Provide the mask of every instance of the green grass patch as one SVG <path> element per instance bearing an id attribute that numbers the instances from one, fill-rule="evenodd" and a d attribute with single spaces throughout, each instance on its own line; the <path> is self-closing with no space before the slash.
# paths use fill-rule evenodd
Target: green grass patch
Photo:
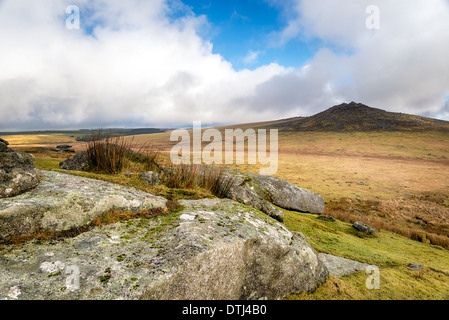
<path id="1" fill-rule="evenodd" d="M 449 279 L 449 275 L 426 268 L 420 271 L 416 271 L 410 270 L 405 267 L 397 267 L 393 268 L 380 268 L 380 278 L 379 289 L 368 289 L 366 285 L 367 275 L 363 272 L 358 272 L 340 279 L 332 276 L 330 276 L 324 284 L 311 293 L 306 293 L 290 295 L 285 300 L 447 300 L 449 297 L 449 290 L 447 286 Z"/>
<path id="2" fill-rule="evenodd" d="M 59 170 L 59 164 L 62 160 L 63 159 L 47 158 L 36 158 L 36 168 L 42 170 L 46 170 L 50 171 Z"/>
<path id="3" fill-rule="evenodd" d="M 382 231 L 374 237 L 363 236 L 353 228 L 351 224 L 340 221 L 332 222 L 318 219 L 316 215 L 294 212 L 283 210 L 285 216 L 284 223 L 290 230 L 302 232 L 305 236 L 309 238 L 308 242 L 315 250 L 379 266 L 381 281 L 379 290 L 370 290 L 366 288 L 365 282 L 368 276 L 363 271 L 340 279 L 331 276 L 326 283 L 319 287 L 314 292 L 288 296 L 287 299 L 427 299 L 447 299 L 449 295 L 449 251 L 437 246 L 417 242 L 387 231 Z M 406 269 L 409 263 L 421 264 L 426 268 L 420 272 Z"/>

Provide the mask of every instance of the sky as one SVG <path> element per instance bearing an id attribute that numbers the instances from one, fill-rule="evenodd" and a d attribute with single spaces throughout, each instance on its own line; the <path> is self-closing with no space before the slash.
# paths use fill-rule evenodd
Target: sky
<path id="1" fill-rule="evenodd" d="M 40 1 L 18 0 L 0 0 L 0 131 L 66 129 L 122 127 L 126 128 L 149 127 L 171 128 L 192 126 L 193 121 L 201 121 L 203 126 L 252 122 L 313 115 L 337 104 L 354 101 L 389 111 L 415 114 L 449 120 L 449 0 L 147 0 L 52 0 Z"/>

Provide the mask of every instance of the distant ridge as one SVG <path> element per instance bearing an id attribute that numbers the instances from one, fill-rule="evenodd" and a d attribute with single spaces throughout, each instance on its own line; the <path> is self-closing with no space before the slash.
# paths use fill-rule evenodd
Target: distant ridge
<path id="1" fill-rule="evenodd" d="M 79 135 L 86 136 L 90 135 L 93 133 L 98 131 L 98 129 L 81 129 L 77 130 L 44 130 L 24 131 L 20 131 L 0 132 L 0 135 L 27 135 L 50 134 L 63 134 L 67 135 L 71 134 L 79 136 Z M 103 131 L 108 131 L 120 133 L 126 136 L 132 135 L 136 135 L 156 133 L 161 133 L 166 131 L 169 129 L 149 128 L 136 128 L 132 129 L 118 128 L 107 128 Z"/>
<path id="2" fill-rule="evenodd" d="M 360 103 L 352 102 L 334 106 L 324 111 L 309 117 L 286 119 L 279 123 L 272 126 L 284 131 L 409 131 L 438 130 L 449 131 L 449 121 L 440 120 L 419 116 L 401 113 L 390 112 L 380 109 L 370 107 Z"/>

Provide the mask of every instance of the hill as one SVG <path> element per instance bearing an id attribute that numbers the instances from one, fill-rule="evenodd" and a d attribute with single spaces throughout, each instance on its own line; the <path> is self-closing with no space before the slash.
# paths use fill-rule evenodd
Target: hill
<path id="1" fill-rule="evenodd" d="M 272 127 L 287 131 L 389 131 L 409 131 L 438 130 L 449 131 L 449 122 L 420 116 L 401 113 L 390 112 L 380 109 L 370 107 L 360 103 L 351 102 L 334 106 L 324 111 L 309 117 L 300 117 L 281 120 L 277 123 L 273 123 Z"/>

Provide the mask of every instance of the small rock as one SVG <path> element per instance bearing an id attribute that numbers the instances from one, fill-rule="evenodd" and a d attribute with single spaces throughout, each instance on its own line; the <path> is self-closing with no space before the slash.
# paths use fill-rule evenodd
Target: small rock
<path id="1" fill-rule="evenodd" d="M 331 222 L 335 222 L 337 220 L 334 218 L 329 216 L 323 215 L 319 215 L 318 218 L 319 219 L 331 221 Z"/>
<path id="2" fill-rule="evenodd" d="M 137 174 L 135 173 L 125 172 L 127 173 L 122 173 L 122 175 L 129 177 Z"/>
<path id="3" fill-rule="evenodd" d="M 411 219 L 408 221 L 410 222 L 421 225 L 422 226 L 428 225 L 427 224 L 427 222 L 426 222 L 420 218 L 418 217 Z"/>
<path id="4" fill-rule="evenodd" d="M 48 151 L 52 151 L 57 152 L 61 151 L 57 148 L 51 147 L 42 147 L 41 150 Z"/>
<path id="5" fill-rule="evenodd" d="M 358 184 L 362 185 L 365 185 L 364 181 L 362 181 Z"/>
<path id="6" fill-rule="evenodd" d="M 76 151 L 74 149 L 73 150 L 71 145 L 58 145 L 56 148 L 56 150 L 60 153 L 75 153 Z"/>
<path id="7" fill-rule="evenodd" d="M 370 265 L 353 260 L 324 253 L 318 253 L 319 257 L 323 263 L 324 263 L 328 270 L 330 275 L 332 275 L 338 278 L 349 275 L 358 271 L 365 270 Z"/>
<path id="8" fill-rule="evenodd" d="M 422 270 L 425 267 L 423 266 L 418 264 L 410 263 L 409 263 L 407 267 L 408 269 L 416 271 Z"/>
<path id="9" fill-rule="evenodd" d="M 151 171 L 146 172 L 140 173 L 139 172 L 139 176 L 147 183 L 152 186 L 155 185 L 160 184 L 159 174 L 155 172 Z"/>
<path id="10" fill-rule="evenodd" d="M 376 233 L 379 231 L 377 229 L 364 223 L 360 221 L 356 221 L 353 225 L 353 227 L 359 231 L 363 232 L 369 235 L 373 235 L 371 234 Z"/>
<path id="11" fill-rule="evenodd" d="M 60 149 L 68 149 L 73 147 L 70 145 L 59 145 L 55 148 Z"/>
<path id="12" fill-rule="evenodd" d="M 58 149 L 58 152 L 61 153 L 75 153 L 77 152 L 73 149 Z"/>

